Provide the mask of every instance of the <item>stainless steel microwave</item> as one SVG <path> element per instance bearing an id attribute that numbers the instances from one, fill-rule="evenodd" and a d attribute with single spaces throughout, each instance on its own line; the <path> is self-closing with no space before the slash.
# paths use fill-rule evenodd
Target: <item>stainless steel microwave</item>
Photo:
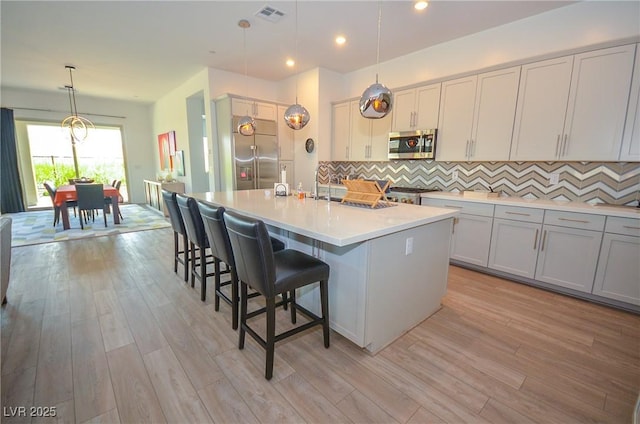
<path id="1" fill-rule="evenodd" d="M 399 132 L 392 132 L 389 134 L 388 155 L 388 159 L 435 159 L 437 129 L 422 130 Z"/>

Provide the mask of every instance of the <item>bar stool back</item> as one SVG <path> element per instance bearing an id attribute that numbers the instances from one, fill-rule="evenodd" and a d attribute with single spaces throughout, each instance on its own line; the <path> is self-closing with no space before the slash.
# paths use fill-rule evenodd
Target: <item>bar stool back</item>
<path id="1" fill-rule="evenodd" d="M 171 224 L 174 235 L 174 272 L 177 273 L 178 269 L 178 263 L 182 264 L 184 268 L 184 282 L 188 281 L 189 273 L 189 248 L 188 239 L 182 216 L 178 207 L 175 193 L 162 188 L 162 195 L 165 207 L 166 207 L 169 214 Z M 182 236 L 182 251 L 179 247 L 179 235 Z"/>
<path id="2" fill-rule="evenodd" d="M 267 228 L 263 221 L 244 216 L 232 211 L 226 211 L 224 216 L 236 264 L 237 275 L 241 283 L 239 349 L 244 349 L 245 332 L 254 338 L 266 351 L 265 379 L 272 379 L 275 342 L 306 330 L 316 325 L 323 325 L 324 347 L 329 348 L 328 281 L 330 269 L 329 265 L 314 257 L 293 249 L 287 249 L 274 253 Z M 294 294 L 296 289 L 319 281 L 322 317 L 319 317 L 296 303 Z M 279 334 L 275 334 L 275 308 L 284 303 L 289 303 L 291 307 L 291 317 L 294 324 L 297 310 L 308 317 L 311 321 Z M 247 295 L 249 286 L 265 296 L 266 307 L 247 313 Z M 247 319 L 266 313 L 266 340 L 247 324 Z M 289 298 L 284 297 L 281 302 L 276 303 L 276 295 L 292 292 Z"/>

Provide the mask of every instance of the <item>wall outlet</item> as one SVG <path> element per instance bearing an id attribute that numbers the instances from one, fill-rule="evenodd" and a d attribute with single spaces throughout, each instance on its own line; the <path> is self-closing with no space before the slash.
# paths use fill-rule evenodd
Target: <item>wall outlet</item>
<path id="1" fill-rule="evenodd" d="M 549 185 L 555 185 L 559 184 L 559 173 L 555 172 L 556 173 L 551 173 L 549 177 Z"/>
<path id="2" fill-rule="evenodd" d="M 451 174 L 451 177 L 453 182 L 457 181 L 459 176 L 458 174 L 458 170 L 453 170 Z"/>
<path id="3" fill-rule="evenodd" d="M 413 253 L 413 237 L 410 237 L 406 239 L 405 254 L 405 255 L 409 255 Z"/>

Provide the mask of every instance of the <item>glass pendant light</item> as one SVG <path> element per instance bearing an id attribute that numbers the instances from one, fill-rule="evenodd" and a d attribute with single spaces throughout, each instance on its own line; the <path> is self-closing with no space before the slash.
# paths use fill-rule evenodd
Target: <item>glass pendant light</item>
<path id="1" fill-rule="evenodd" d="M 359 101 L 359 109 L 361 114 L 364 118 L 377 119 L 385 117 L 392 110 L 392 93 L 388 88 L 378 82 L 378 69 L 376 69 L 376 82 L 365 89 Z M 378 18 L 377 41 L 377 52 L 376 67 L 379 68 L 380 33 L 381 21 L 381 4 L 379 0 L 378 5 L 378 10 L 379 14 Z"/>
<path id="2" fill-rule="evenodd" d="M 296 74 L 296 99 L 295 103 L 287 108 L 284 115 L 284 118 L 287 125 L 294 130 L 299 130 L 306 126 L 310 120 L 310 115 L 306 108 L 298 103 L 298 74 Z M 298 60 L 297 56 L 298 52 L 298 23 L 297 0 L 295 6 L 295 59 Z"/>
<path id="3" fill-rule="evenodd" d="M 255 133 L 256 125 L 255 121 L 252 116 L 250 116 L 247 108 L 247 113 L 245 116 L 241 117 L 238 123 L 237 131 L 242 135 L 246 136 L 250 136 Z M 243 19 L 238 22 L 238 26 L 243 29 L 243 40 L 244 60 L 245 82 L 246 86 L 245 99 L 248 105 L 248 82 L 247 65 L 246 42 L 246 29 L 250 27 L 250 24 L 248 20 Z"/>

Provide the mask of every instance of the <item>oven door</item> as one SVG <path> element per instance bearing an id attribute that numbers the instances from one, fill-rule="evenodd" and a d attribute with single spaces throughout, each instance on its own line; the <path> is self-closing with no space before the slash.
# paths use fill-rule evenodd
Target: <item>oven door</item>
<path id="1" fill-rule="evenodd" d="M 412 131 L 408 132 L 393 132 L 389 134 L 388 159 L 407 159 L 420 158 L 421 154 L 424 150 L 424 140 L 422 131 Z"/>

